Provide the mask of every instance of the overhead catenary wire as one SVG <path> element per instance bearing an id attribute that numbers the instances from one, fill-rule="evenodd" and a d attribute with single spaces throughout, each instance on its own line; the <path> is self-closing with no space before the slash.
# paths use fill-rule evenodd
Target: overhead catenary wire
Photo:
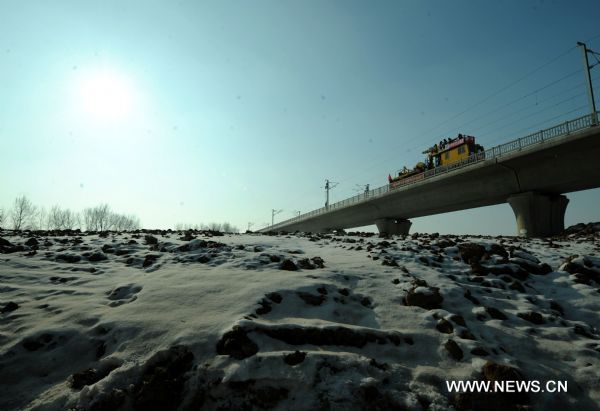
<path id="1" fill-rule="evenodd" d="M 406 143 L 420 139 L 445 124 L 480 106 L 503 92 L 518 84 L 522 81 L 546 67 L 554 63 L 577 49 L 577 46 L 573 46 L 564 52 L 553 58 L 512 82 L 473 104 L 466 109 L 442 121 L 424 132 L 420 133 L 409 139 L 403 141 L 402 148 L 407 148 Z M 542 86 L 542 89 L 549 87 L 575 75 L 581 71 L 576 70 L 546 85 Z M 378 158 L 379 160 L 375 162 L 375 159 L 366 162 L 373 162 L 373 165 L 368 168 L 371 169 L 382 165 L 395 156 L 388 156 L 384 159 Z M 354 179 L 360 174 L 360 170 L 357 173 L 340 180 L 340 183 Z M 407 147 L 411 150 L 418 147 L 414 146 Z M 389 152 L 397 152 L 393 149 L 390 149 Z M 535 94 L 535 92 L 530 92 L 527 94 Z"/>
<path id="2" fill-rule="evenodd" d="M 416 135 L 408 141 L 413 141 L 427 135 L 442 126 L 460 117 L 496 97 L 505 91 L 513 87 L 529 77 L 573 52 L 578 46 L 574 46 L 556 56 L 530 71 L 516 80 L 497 90 L 458 113 L 444 120 L 432 127 Z M 509 102 L 504 103 L 485 113 L 457 127 L 468 125 L 494 114 L 501 110 L 511 106 L 525 99 L 564 81 L 580 72 L 580 70 L 576 70 L 531 91 Z M 362 163 L 368 165 L 358 170 L 356 174 L 350 175 L 340 180 L 339 183 L 344 183 L 351 180 L 355 180 L 357 175 L 361 175 L 361 180 L 364 180 L 365 172 L 372 170 L 376 168 L 381 168 L 382 164 L 387 163 L 388 159 L 381 160 L 379 156 L 377 162 L 366 161 Z M 552 106 L 546 107 L 548 109 L 575 98 L 580 95 L 576 95 L 564 100 Z M 581 109 L 580 107 L 551 118 L 557 118 Z M 401 145 L 409 151 L 417 147 L 416 146 L 406 147 L 406 139 Z M 588 42 L 600 36 L 600 34 L 585 41 Z M 552 96 L 554 97 L 565 94 L 562 92 Z M 533 115 L 539 114 L 546 110 L 540 110 Z M 518 123 L 518 121 L 513 121 L 510 125 Z M 543 124 L 552 119 L 540 123 Z"/>
<path id="3" fill-rule="evenodd" d="M 522 113 L 527 110 L 536 107 L 540 107 L 542 108 L 534 113 L 539 113 L 560 105 L 579 97 L 586 95 L 587 91 L 581 91 L 557 102 L 551 105 L 547 105 L 547 103 L 551 102 L 557 97 L 567 94 L 568 91 L 564 91 L 550 97 L 524 107 L 522 107 L 494 120 L 494 121 L 487 122 L 483 125 L 470 130 L 472 132 L 476 131 L 478 132 L 498 123 L 498 122 Z M 495 127 L 495 131 L 501 130 L 505 127 Z M 516 121 L 511 121 L 512 125 Z M 529 117 L 528 114 L 525 118 Z"/>
<path id="4" fill-rule="evenodd" d="M 501 105 L 471 120 L 453 128 L 452 130 L 442 133 L 442 135 L 447 135 L 456 130 L 459 130 L 464 127 L 475 122 L 480 120 L 505 108 L 512 106 L 517 103 L 544 90 L 569 78 L 574 76 L 576 74 L 580 73 L 580 70 L 576 70 L 560 78 L 549 83 L 515 99 Z M 585 83 L 581 83 L 582 86 Z"/>

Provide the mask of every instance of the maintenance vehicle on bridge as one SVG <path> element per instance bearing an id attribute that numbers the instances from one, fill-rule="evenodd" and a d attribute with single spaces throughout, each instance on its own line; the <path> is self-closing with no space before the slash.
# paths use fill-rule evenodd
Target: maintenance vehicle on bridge
<path id="1" fill-rule="evenodd" d="M 458 134 L 457 138 L 443 140 L 423 152 L 427 156 L 424 162 L 418 162 L 412 170 L 405 167 L 399 171 L 395 178 L 388 174 L 388 179 L 391 189 L 408 184 L 415 181 L 422 180 L 425 176 L 425 171 L 440 167 L 445 166 L 468 159 L 472 156 L 477 156 L 477 159 L 482 159 L 485 154 L 483 147 L 475 142 L 475 137 L 461 134 Z"/>

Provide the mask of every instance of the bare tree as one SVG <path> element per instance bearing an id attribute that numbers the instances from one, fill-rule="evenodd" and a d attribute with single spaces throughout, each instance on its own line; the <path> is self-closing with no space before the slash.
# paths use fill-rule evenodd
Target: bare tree
<path id="1" fill-rule="evenodd" d="M 216 231 L 221 231 L 221 225 L 222 224 L 213 222 L 214 223 L 210 223 L 209 228 L 209 230 Z"/>
<path id="2" fill-rule="evenodd" d="M 88 231 L 96 231 L 97 227 L 96 216 L 92 208 L 86 208 L 83 212 L 83 217 L 85 228 Z"/>
<path id="3" fill-rule="evenodd" d="M 106 204 L 105 204 L 91 208 L 86 208 L 83 212 L 83 220 L 87 231 L 101 231 L 114 230 L 119 231 L 134 230 L 140 228 L 140 219 L 132 215 L 124 215 L 111 212 L 110 207 Z M 72 214 L 71 217 L 74 222 L 81 218 Z"/>
<path id="4" fill-rule="evenodd" d="M 86 208 L 84 211 L 84 218 L 85 222 L 86 230 L 91 231 L 105 231 L 110 229 L 111 221 L 111 215 L 110 208 L 107 204 L 103 204 L 92 208 Z"/>
<path id="5" fill-rule="evenodd" d="M 74 229 L 74 228 L 76 224 L 76 213 L 73 212 L 69 209 L 64 209 L 66 210 L 62 210 L 61 215 L 62 229 L 70 230 Z"/>
<path id="6" fill-rule="evenodd" d="M 82 229 L 82 220 L 81 213 L 77 212 L 75 212 L 73 217 L 74 219 L 74 227 L 72 228 Z"/>
<path id="7" fill-rule="evenodd" d="M 11 213 L 11 218 L 13 225 L 13 230 L 19 230 L 27 228 L 32 224 L 36 213 L 36 208 L 26 196 L 22 195 L 22 196 L 16 198 L 14 204 L 13 209 Z"/>
<path id="8" fill-rule="evenodd" d="M 229 233 L 238 233 L 239 231 L 239 229 L 228 222 L 224 222 L 222 225 L 222 232 Z"/>
<path id="9" fill-rule="evenodd" d="M 5 217 L 4 210 L 3 208 L 0 208 L 0 228 L 2 225 Z"/>
<path id="10" fill-rule="evenodd" d="M 48 227 L 48 216 L 44 207 L 41 207 L 37 213 L 35 217 L 35 228 L 41 230 L 42 230 Z"/>
<path id="11" fill-rule="evenodd" d="M 61 211 L 59 206 L 57 205 L 53 205 L 55 206 L 52 206 L 48 214 L 48 228 L 49 230 L 53 230 L 60 229 L 61 227 Z"/>
<path id="12" fill-rule="evenodd" d="M 195 230 L 208 229 L 208 227 L 204 225 L 200 224 L 184 223 L 177 223 L 175 226 L 175 230 L 180 231 Z"/>
<path id="13" fill-rule="evenodd" d="M 98 230 L 102 232 L 110 229 L 110 219 L 111 213 L 110 208 L 107 204 L 103 204 L 94 208 L 97 215 Z"/>

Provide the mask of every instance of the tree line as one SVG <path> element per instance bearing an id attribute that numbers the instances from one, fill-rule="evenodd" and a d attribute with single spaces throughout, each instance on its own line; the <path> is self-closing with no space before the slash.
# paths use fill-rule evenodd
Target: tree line
<path id="1" fill-rule="evenodd" d="M 70 230 L 79 229 L 89 231 L 122 231 L 140 229 L 140 219 L 133 215 L 125 215 L 113 212 L 107 204 L 102 204 L 95 207 L 87 208 L 80 213 L 55 205 L 48 210 L 36 206 L 24 195 L 16 198 L 11 209 L 5 210 L 0 207 L 0 227 L 6 226 L 16 230 Z"/>
<path id="2" fill-rule="evenodd" d="M 199 224 L 177 223 L 174 228 L 179 231 L 196 230 L 209 231 L 217 231 L 225 233 L 238 233 L 240 232 L 239 228 L 233 225 L 228 222 L 221 223 L 217 223 L 213 222 L 208 224 Z"/>

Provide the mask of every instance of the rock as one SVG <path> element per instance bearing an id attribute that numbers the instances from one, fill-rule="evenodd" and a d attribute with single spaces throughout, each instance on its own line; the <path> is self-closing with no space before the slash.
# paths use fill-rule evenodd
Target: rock
<path id="1" fill-rule="evenodd" d="M 186 346 L 175 346 L 168 349 L 157 352 L 146 364 L 143 371 L 140 383 L 136 384 L 134 392 L 133 410 L 157 410 L 178 409 L 185 383 L 185 374 L 192 366 L 194 356 Z"/>
<path id="2" fill-rule="evenodd" d="M 291 260 L 289 259 L 285 259 L 279 266 L 279 267 L 281 270 L 292 271 L 296 271 L 299 269 L 298 268 L 295 263 Z"/>
<path id="3" fill-rule="evenodd" d="M 70 386 L 74 389 L 79 390 L 88 385 L 92 385 L 100 380 L 97 370 L 92 368 L 89 368 L 81 372 L 75 373 L 70 376 L 69 381 Z"/>
<path id="4" fill-rule="evenodd" d="M 143 268 L 146 268 L 150 266 L 156 262 L 156 260 L 161 256 L 157 255 L 149 254 L 147 255 L 146 255 L 144 260 L 142 264 Z"/>
<path id="5" fill-rule="evenodd" d="M 458 334 L 459 337 L 463 339 L 476 340 L 476 338 L 469 329 L 462 329 Z"/>
<path id="6" fill-rule="evenodd" d="M 486 350 L 480 347 L 477 347 L 471 350 L 471 354 L 479 356 L 488 356 L 489 354 Z"/>
<path id="7" fill-rule="evenodd" d="M 314 295 L 310 293 L 306 292 L 302 292 L 300 291 L 295 293 L 306 303 L 310 305 L 317 306 L 321 305 L 324 301 L 325 301 L 326 297 L 322 295 Z"/>
<path id="8" fill-rule="evenodd" d="M 505 258 L 508 258 L 509 254 L 506 250 L 505 248 L 498 244 L 492 244 L 490 247 L 489 254 L 493 254 L 498 255 Z"/>
<path id="9" fill-rule="evenodd" d="M 373 358 L 371 358 L 369 362 L 369 365 L 373 367 L 377 368 L 383 371 L 387 371 L 389 369 L 389 365 L 386 363 L 380 363 Z"/>
<path id="10" fill-rule="evenodd" d="M 32 237 L 25 242 L 25 245 L 33 248 L 37 248 L 39 244 L 38 240 L 36 238 Z"/>
<path id="11" fill-rule="evenodd" d="M 439 291 L 439 288 L 435 287 L 428 287 L 418 286 L 410 289 L 407 294 L 404 300 L 406 306 L 418 306 L 425 309 L 429 310 L 439 308 L 441 308 L 441 303 L 443 302 L 443 298 Z"/>
<path id="12" fill-rule="evenodd" d="M 586 224 L 582 223 L 577 224 L 569 227 L 563 232 L 566 234 L 576 234 L 579 236 L 583 235 L 587 235 L 595 233 L 600 232 L 600 222 L 591 222 Z"/>
<path id="13" fill-rule="evenodd" d="M 196 261 L 200 263 L 205 264 L 209 262 L 211 258 L 206 255 L 202 255 L 198 257 Z"/>
<path id="14" fill-rule="evenodd" d="M 255 310 L 256 315 L 263 315 L 268 313 L 272 310 L 271 306 L 271 302 L 265 299 L 263 299 L 258 303 L 262 306 Z"/>
<path id="15" fill-rule="evenodd" d="M 578 324 L 574 326 L 574 333 L 582 336 L 587 338 L 594 339 L 598 338 L 594 335 L 583 326 Z"/>
<path id="16" fill-rule="evenodd" d="M 245 330 L 238 326 L 234 326 L 232 330 L 225 333 L 217 343 L 216 350 L 219 355 L 228 355 L 238 360 L 244 359 L 254 355 L 258 352 L 258 346 L 253 341 L 248 338 Z"/>
<path id="17" fill-rule="evenodd" d="M 521 411 L 530 410 L 528 394 L 524 392 L 468 392 L 455 395 L 453 402 L 456 410 L 461 411 L 475 411 L 479 410 L 494 411 Z M 524 379 L 518 370 L 512 367 L 498 364 L 489 361 L 482 367 L 482 372 L 486 381 L 520 381 Z"/>
<path id="18" fill-rule="evenodd" d="M 56 255 L 55 260 L 64 261 L 70 263 L 75 263 L 80 261 L 81 260 L 81 256 L 77 255 L 67 254 L 58 254 L 60 255 Z"/>
<path id="19" fill-rule="evenodd" d="M 29 351 L 35 351 L 44 346 L 44 344 L 43 344 L 38 341 L 31 340 L 27 340 L 22 343 L 23 347 Z"/>
<path id="20" fill-rule="evenodd" d="M 307 269 L 312 270 L 316 268 L 315 265 L 312 264 L 308 258 L 302 258 L 304 259 L 299 259 L 297 263 L 298 267 L 302 269 Z"/>
<path id="21" fill-rule="evenodd" d="M 485 253 L 486 251 L 484 246 L 474 243 L 463 243 L 458 245 L 460 257 L 462 258 L 463 262 L 468 263 L 479 262 Z"/>
<path id="22" fill-rule="evenodd" d="M 514 281 L 514 282 L 509 285 L 509 288 L 513 290 L 520 291 L 518 292 L 525 293 L 526 291 L 526 290 L 522 284 L 522 283 L 517 280 Z"/>
<path id="23" fill-rule="evenodd" d="M 363 297 L 360 302 L 361 304 L 362 305 L 367 308 L 372 308 L 372 302 L 370 298 L 368 297 Z"/>
<path id="24" fill-rule="evenodd" d="M 529 259 L 514 257 L 509 260 L 510 263 L 516 264 L 526 271 L 532 274 L 541 275 L 547 274 L 552 272 L 552 268 L 546 263 L 540 264 Z"/>
<path id="25" fill-rule="evenodd" d="M 491 381 L 521 381 L 524 379 L 523 376 L 519 370 L 513 367 L 507 365 L 499 364 L 489 361 L 482 367 L 482 372 L 486 380 Z"/>
<path id="26" fill-rule="evenodd" d="M 445 249 L 445 248 L 454 246 L 457 244 L 453 241 L 448 239 L 441 239 L 431 245 L 435 245 L 441 249 Z"/>
<path id="27" fill-rule="evenodd" d="M 587 257 L 579 258 L 576 255 L 568 258 L 564 264 L 562 264 L 559 270 L 568 272 L 574 276 L 573 281 L 591 286 L 593 282 L 600 284 L 600 267 L 595 267 Z"/>
<path id="28" fill-rule="evenodd" d="M 186 241 L 188 242 L 196 238 L 197 237 L 193 234 L 192 230 L 189 230 L 185 232 L 183 236 L 179 238 L 182 241 Z"/>
<path id="29" fill-rule="evenodd" d="M 324 268 L 324 260 L 320 257 L 316 256 L 311 259 L 314 265 L 319 268 Z"/>
<path id="30" fill-rule="evenodd" d="M 88 257 L 88 261 L 93 262 L 95 262 L 107 260 L 107 256 L 101 252 L 95 252 Z"/>
<path id="31" fill-rule="evenodd" d="M 553 272 L 553 271 L 552 267 L 549 264 L 545 263 L 541 263 L 540 266 L 541 271 L 542 272 L 538 273 L 544 275 Z"/>
<path id="32" fill-rule="evenodd" d="M 507 275 L 522 281 L 526 279 L 530 274 L 517 264 L 511 263 L 504 264 L 492 265 L 488 267 L 489 272 L 495 275 Z"/>
<path id="33" fill-rule="evenodd" d="M 19 308 L 19 305 L 17 303 L 10 301 L 3 307 L 1 311 L 2 313 L 6 313 L 14 311 Z"/>
<path id="34" fill-rule="evenodd" d="M 474 261 L 470 263 L 471 269 L 471 273 L 478 276 L 485 276 L 491 271 L 486 267 L 485 267 L 477 261 Z"/>
<path id="35" fill-rule="evenodd" d="M 437 323 L 436 328 L 439 332 L 447 334 L 451 334 L 454 330 L 452 323 L 444 319 L 442 319 Z"/>
<path id="36" fill-rule="evenodd" d="M 294 351 L 296 352 L 284 355 L 284 362 L 289 365 L 292 366 L 299 364 L 303 362 L 306 356 L 306 352 Z"/>
<path id="37" fill-rule="evenodd" d="M 517 312 L 517 316 L 531 323 L 539 325 L 544 323 L 545 322 L 543 317 L 540 313 L 531 311 L 532 312 L 518 313 Z"/>
<path id="38" fill-rule="evenodd" d="M 276 292 L 272 292 L 265 295 L 268 299 L 278 304 L 282 302 L 282 295 Z"/>
<path id="39" fill-rule="evenodd" d="M 454 314 L 449 317 L 451 321 L 461 326 L 466 327 L 466 324 L 464 318 L 460 315 Z"/>
<path id="40" fill-rule="evenodd" d="M 369 342 L 381 344 L 385 344 L 388 341 L 397 346 L 403 341 L 397 334 L 393 333 L 386 334 L 373 332 L 363 329 L 354 329 L 341 326 L 324 328 L 320 327 L 286 325 L 282 325 L 277 327 L 258 327 L 252 331 L 261 333 L 271 338 L 282 341 L 291 345 L 339 346 L 347 346 L 351 347 L 362 348 Z"/>
<path id="41" fill-rule="evenodd" d="M 0 238 L 0 247 L 13 247 L 13 244 L 7 240 L 1 237 Z"/>
<path id="42" fill-rule="evenodd" d="M 503 313 L 499 310 L 493 307 L 486 307 L 485 309 L 488 314 L 494 319 L 502 320 L 506 320 L 508 317 Z"/>
<path id="43" fill-rule="evenodd" d="M 458 361 L 462 360 L 463 356 L 463 351 L 455 341 L 451 339 L 449 339 L 444 345 L 444 347 L 449 354 L 454 360 Z"/>
<path id="44" fill-rule="evenodd" d="M 480 303 L 478 299 L 471 294 L 470 290 L 466 289 L 464 294 L 463 296 L 470 301 L 475 305 L 480 305 Z"/>
<path id="45" fill-rule="evenodd" d="M 562 306 L 556 302 L 554 301 L 550 301 L 550 308 L 560 314 L 560 316 L 564 316 L 564 310 Z"/>
<path id="46" fill-rule="evenodd" d="M 145 235 L 144 240 L 145 240 L 145 244 L 150 245 L 157 245 L 158 243 L 158 239 L 155 237 L 151 235 Z"/>

